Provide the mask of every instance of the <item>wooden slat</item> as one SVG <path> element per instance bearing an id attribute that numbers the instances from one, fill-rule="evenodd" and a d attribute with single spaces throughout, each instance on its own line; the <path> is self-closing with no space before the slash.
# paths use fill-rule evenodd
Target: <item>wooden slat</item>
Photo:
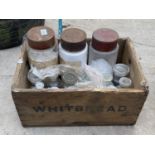
<path id="1" fill-rule="evenodd" d="M 89 125 L 97 125 L 95 124 L 104 125 L 109 125 L 134 124 L 140 112 L 144 102 L 146 98 L 145 92 L 96 92 L 90 91 L 81 91 L 73 92 L 32 92 L 34 93 L 29 92 L 25 92 L 13 93 L 13 97 L 20 117 L 24 125 L 32 125 L 36 126 L 43 125 L 75 125 L 79 123 Z"/>

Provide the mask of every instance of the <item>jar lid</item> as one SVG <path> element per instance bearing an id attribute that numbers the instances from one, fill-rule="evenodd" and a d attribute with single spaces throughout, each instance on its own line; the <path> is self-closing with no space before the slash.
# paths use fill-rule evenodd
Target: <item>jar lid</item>
<path id="1" fill-rule="evenodd" d="M 97 50 L 103 52 L 101 51 L 107 52 L 112 50 L 116 48 L 119 36 L 117 32 L 111 29 L 106 28 L 102 28 L 97 30 L 93 33 L 92 38 L 92 47 Z"/>
<path id="2" fill-rule="evenodd" d="M 68 29 L 67 29 L 62 32 L 61 39 L 61 44 L 62 48 L 64 48 L 66 50 L 71 52 L 80 51 L 84 49 L 86 45 L 86 34 L 83 30 L 76 28 L 70 28 Z"/>
<path id="3" fill-rule="evenodd" d="M 119 83 L 122 88 L 127 88 L 131 87 L 132 83 L 131 79 L 126 77 L 123 77 L 119 79 Z"/>
<path id="4" fill-rule="evenodd" d="M 62 78 L 63 82 L 68 85 L 74 85 L 78 80 L 77 73 L 73 71 L 69 70 L 71 71 L 67 71 L 63 73 Z"/>
<path id="5" fill-rule="evenodd" d="M 124 77 L 128 75 L 130 71 L 130 69 L 128 65 L 124 64 L 115 64 L 113 68 L 114 75 L 118 77 Z"/>
<path id="6" fill-rule="evenodd" d="M 55 42 L 55 36 L 54 32 L 51 28 L 44 26 L 38 26 L 31 28 L 27 33 L 27 35 L 28 43 L 31 48 L 43 50 L 41 49 L 47 49 L 53 46 L 54 46 Z"/>

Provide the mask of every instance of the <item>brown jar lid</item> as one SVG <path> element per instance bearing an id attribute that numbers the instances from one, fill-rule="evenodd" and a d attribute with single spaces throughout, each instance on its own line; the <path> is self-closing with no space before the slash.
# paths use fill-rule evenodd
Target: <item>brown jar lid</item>
<path id="1" fill-rule="evenodd" d="M 53 46 L 54 46 L 55 42 L 55 36 L 54 32 L 51 28 L 44 26 L 38 26 L 31 28 L 27 33 L 27 35 L 28 43 L 31 48 L 43 50 L 41 49 L 47 49 Z"/>
<path id="2" fill-rule="evenodd" d="M 63 48 L 68 51 L 73 52 L 79 51 L 84 49 L 86 45 L 86 34 L 83 30 L 76 28 L 70 28 L 68 29 L 67 29 L 62 32 L 61 39 L 61 44 L 62 48 Z"/>
<path id="3" fill-rule="evenodd" d="M 103 52 L 101 51 L 107 52 L 112 50 L 116 48 L 119 36 L 117 32 L 111 29 L 106 28 L 102 28 L 97 30 L 93 33 L 92 38 L 92 47 L 97 50 Z"/>

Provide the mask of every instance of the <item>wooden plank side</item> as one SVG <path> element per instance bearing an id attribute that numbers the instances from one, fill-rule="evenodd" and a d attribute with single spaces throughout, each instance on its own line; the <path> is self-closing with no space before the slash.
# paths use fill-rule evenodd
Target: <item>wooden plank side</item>
<path id="1" fill-rule="evenodd" d="M 125 48 L 127 38 L 121 38 L 118 40 L 119 48 L 117 59 L 117 63 L 121 63 L 122 62 L 122 58 L 124 51 L 124 46 Z"/>
<path id="2" fill-rule="evenodd" d="M 139 89 L 143 89 L 147 95 L 149 90 L 148 85 L 148 83 L 144 75 L 139 59 L 136 53 L 135 49 L 133 45 L 133 43 L 129 37 L 126 42 L 126 44 L 124 50 L 123 57 L 123 61 L 124 63 L 129 65 L 130 67 L 130 77 L 131 77 L 134 84 L 134 88 Z"/>
<path id="3" fill-rule="evenodd" d="M 23 93 L 14 93 L 13 91 L 13 96 L 15 103 L 17 109 L 21 120 L 24 126 L 34 126 L 69 125 L 127 125 L 134 124 L 140 112 L 146 98 L 146 95 L 142 92 L 132 93 L 134 92 L 112 92 L 114 93 L 108 92 L 104 93 L 104 92 L 79 91 L 80 92 L 43 92 L 27 93 L 29 92 Z"/>
<path id="4" fill-rule="evenodd" d="M 21 46 L 21 51 L 17 64 L 14 76 L 13 77 L 12 86 L 11 84 L 11 89 L 13 90 L 17 88 L 26 88 L 27 84 L 28 84 L 27 75 L 28 70 L 27 61 L 27 57 L 26 46 L 24 43 L 22 47 Z"/>

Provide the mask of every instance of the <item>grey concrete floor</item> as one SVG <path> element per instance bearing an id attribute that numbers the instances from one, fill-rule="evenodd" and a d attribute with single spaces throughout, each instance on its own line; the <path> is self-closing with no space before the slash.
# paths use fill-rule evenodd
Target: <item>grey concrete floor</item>
<path id="1" fill-rule="evenodd" d="M 74 127 L 43 127 L 27 128 L 23 128 L 21 124 L 13 102 L 11 95 L 11 90 L 10 90 L 12 78 L 15 71 L 16 64 L 20 51 L 20 47 L 13 48 L 4 50 L 0 50 L 0 134 L 35 134 L 33 135 L 42 134 L 155 134 L 155 102 L 154 104 L 155 98 L 155 65 L 155 20 L 64 20 L 64 24 L 73 27 L 78 27 L 84 29 L 87 33 L 90 38 L 93 30 L 97 28 L 104 27 L 112 28 L 116 30 L 120 35 L 120 37 L 130 37 L 134 42 L 137 53 L 141 59 L 141 64 L 144 70 L 145 75 L 148 80 L 150 88 L 150 92 L 146 102 L 135 126 L 112 126 Z M 46 20 L 46 25 L 53 27 L 57 33 L 57 20 Z"/>

